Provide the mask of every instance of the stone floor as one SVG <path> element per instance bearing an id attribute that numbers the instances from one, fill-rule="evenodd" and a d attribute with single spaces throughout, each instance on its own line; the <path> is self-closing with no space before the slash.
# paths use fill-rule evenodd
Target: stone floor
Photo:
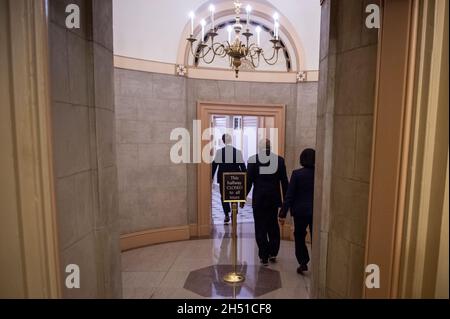
<path id="1" fill-rule="evenodd" d="M 216 225 L 211 239 L 195 240 L 157 245 L 125 252 L 122 255 L 123 297 L 137 299 L 171 299 L 234 298 L 247 299 L 251 298 L 286 299 L 302 299 L 309 298 L 310 271 L 303 276 L 296 274 L 297 263 L 294 256 L 294 242 L 282 241 L 278 262 L 266 267 L 260 266 L 254 236 L 254 225 L 250 223 L 238 224 L 238 232 L 239 236 L 238 249 L 239 271 L 245 274 L 246 280 L 243 284 L 234 286 L 225 283 L 222 278 L 231 268 L 231 227 L 227 225 Z"/>

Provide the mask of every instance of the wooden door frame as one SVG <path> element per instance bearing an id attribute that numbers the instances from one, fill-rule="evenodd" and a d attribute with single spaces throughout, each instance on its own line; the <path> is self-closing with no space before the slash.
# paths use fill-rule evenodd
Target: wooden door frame
<path id="1" fill-rule="evenodd" d="M 430 220 L 433 219 L 434 228 L 437 228 L 443 211 L 431 213 L 429 204 L 432 196 L 432 187 L 440 186 L 432 183 L 433 174 L 442 175 L 439 185 L 445 185 L 445 166 L 448 162 L 448 141 L 435 139 L 437 130 L 445 130 L 442 117 L 440 123 L 437 115 L 439 110 L 446 109 L 447 132 L 448 134 L 448 91 L 446 100 L 440 101 L 440 90 L 449 90 L 447 85 L 441 86 L 442 41 L 448 41 L 444 30 L 446 20 L 448 29 L 448 4 L 421 0 L 382 1 L 383 11 L 379 45 L 373 146 L 365 261 L 365 265 L 376 264 L 380 269 L 380 288 L 376 289 L 363 288 L 363 297 L 368 298 L 422 298 L 423 279 L 427 276 L 425 251 L 428 256 L 434 248 L 430 244 Z M 427 20 L 427 15 L 436 20 Z M 434 37 L 435 42 L 429 41 Z M 441 158 L 436 158 L 437 153 Z"/>
<path id="2" fill-rule="evenodd" d="M 283 157 L 285 153 L 285 134 L 286 106 L 283 104 L 265 104 L 243 103 L 231 103 L 219 102 L 197 101 L 197 119 L 201 121 L 201 132 L 209 128 L 210 116 L 214 114 L 226 115 L 269 116 L 274 116 L 276 125 L 279 129 L 278 135 L 279 153 Z M 211 164 L 202 162 L 197 165 L 197 233 L 199 237 L 206 237 L 211 235 Z M 201 142 L 201 151 L 210 142 L 206 140 Z"/>
<path id="3" fill-rule="evenodd" d="M 428 1 L 420 1 L 418 16 L 416 62 L 414 67 L 416 75 L 410 139 L 410 151 L 407 164 L 408 170 L 406 175 L 409 182 L 405 190 L 404 221 L 403 239 L 399 267 L 400 275 L 396 282 L 396 297 L 405 298 L 448 298 L 448 141 L 448 105 L 449 101 L 448 86 L 448 40 L 449 6 L 448 1 Z"/>
<path id="4" fill-rule="evenodd" d="M 404 161 L 408 145 L 405 141 L 407 139 L 411 102 L 408 98 L 409 82 L 408 71 L 414 57 L 409 54 L 413 51 L 411 41 L 413 37 L 411 33 L 413 21 L 413 0 L 402 0 L 398 1 L 383 1 L 382 23 L 378 46 L 377 80 L 375 102 L 371 176 L 370 180 L 369 205 L 365 259 L 365 265 L 374 264 L 380 268 L 380 289 L 368 289 L 364 286 L 363 293 L 364 298 L 389 298 L 393 296 L 395 288 L 394 283 L 397 272 L 400 241 L 399 237 L 402 232 L 402 193 L 405 183 L 402 173 Z"/>
<path id="5" fill-rule="evenodd" d="M 3 147 L 13 150 L 11 157 L 14 168 L 13 177 L 1 181 L 4 187 L 15 185 L 13 209 L 0 201 L 2 213 L 8 214 L 8 218 L 17 218 L 18 236 L 2 244 L 1 259 L 6 262 L 6 266 L 22 268 L 7 281 L 23 282 L 21 289 L 14 291 L 0 291 L 3 296 L 14 298 L 61 298 L 61 293 L 57 222 L 55 202 L 50 110 L 50 93 L 48 39 L 47 0 L 10 0 L 5 3 L 8 9 L 4 14 L 7 19 L 8 29 L 4 30 L 7 40 L 6 46 L 9 52 L 5 60 L 10 69 L 4 72 L 10 78 L 3 83 L 9 90 L 0 94 L 0 105 L 9 116 L 8 122 L 10 137 Z M 20 242 L 21 265 L 11 265 L 7 251 L 14 248 L 12 242 Z M 0 167 L 2 177 L 7 175 L 3 171 L 9 167 Z M 12 234 L 7 230 L 1 230 L 8 234 Z"/>

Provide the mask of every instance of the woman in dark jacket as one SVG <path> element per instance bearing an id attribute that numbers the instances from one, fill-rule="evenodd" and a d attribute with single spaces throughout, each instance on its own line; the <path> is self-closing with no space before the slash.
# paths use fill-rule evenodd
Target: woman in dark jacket
<path id="1" fill-rule="evenodd" d="M 305 149 L 300 156 L 300 165 L 303 167 L 294 171 L 291 178 L 285 200 L 279 214 L 280 224 L 284 224 L 289 209 L 294 220 L 295 252 L 299 265 L 297 272 L 301 274 L 308 269 L 307 265 L 310 259 L 307 247 L 305 243 L 306 231 L 308 225 L 312 236 L 313 209 L 314 191 L 315 150 L 311 149 Z"/>

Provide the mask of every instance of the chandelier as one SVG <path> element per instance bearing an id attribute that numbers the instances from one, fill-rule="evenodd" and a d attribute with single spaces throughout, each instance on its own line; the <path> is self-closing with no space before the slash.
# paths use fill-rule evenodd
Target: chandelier
<path id="1" fill-rule="evenodd" d="M 207 24 L 205 19 L 200 20 L 201 30 L 201 38 L 195 50 L 194 47 L 197 40 L 194 36 L 194 23 L 195 15 L 192 11 L 189 16 L 191 21 L 191 32 L 190 36 L 187 40 L 190 44 L 190 49 L 192 54 L 196 60 L 201 60 L 207 64 L 213 63 L 217 57 L 222 58 L 228 57 L 230 66 L 236 73 L 236 78 L 238 78 L 240 69 L 243 64 L 248 70 L 249 68 L 255 69 L 259 67 L 261 58 L 269 65 L 274 65 L 278 62 L 279 50 L 282 48 L 279 37 L 279 30 L 280 26 L 278 13 L 274 13 L 274 30 L 270 41 L 272 44 L 272 50 L 271 54 L 267 56 L 261 46 L 261 26 L 257 26 L 255 30 L 257 37 L 256 43 L 250 43 L 253 36 L 250 29 L 250 16 L 252 9 L 249 5 L 246 8 L 245 32 L 241 32 L 245 29 L 241 22 L 241 10 L 242 4 L 240 0 L 236 0 L 234 4 L 236 16 L 234 25 L 227 26 L 228 36 L 228 41 L 221 43 L 214 41 L 218 34 L 218 29 L 215 25 L 215 9 L 214 5 L 210 5 L 209 10 L 211 14 L 211 27 L 205 35 L 205 29 Z"/>

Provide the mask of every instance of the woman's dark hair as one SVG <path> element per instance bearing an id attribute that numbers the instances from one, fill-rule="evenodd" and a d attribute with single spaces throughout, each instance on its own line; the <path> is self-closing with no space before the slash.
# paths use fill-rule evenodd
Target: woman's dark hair
<path id="1" fill-rule="evenodd" d="M 315 166 L 315 151 L 316 150 L 308 148 L 310 149 L 306 149 L 301 153 L 300 158 L 300 165 L 307 168 L 314 168 Z"/>

